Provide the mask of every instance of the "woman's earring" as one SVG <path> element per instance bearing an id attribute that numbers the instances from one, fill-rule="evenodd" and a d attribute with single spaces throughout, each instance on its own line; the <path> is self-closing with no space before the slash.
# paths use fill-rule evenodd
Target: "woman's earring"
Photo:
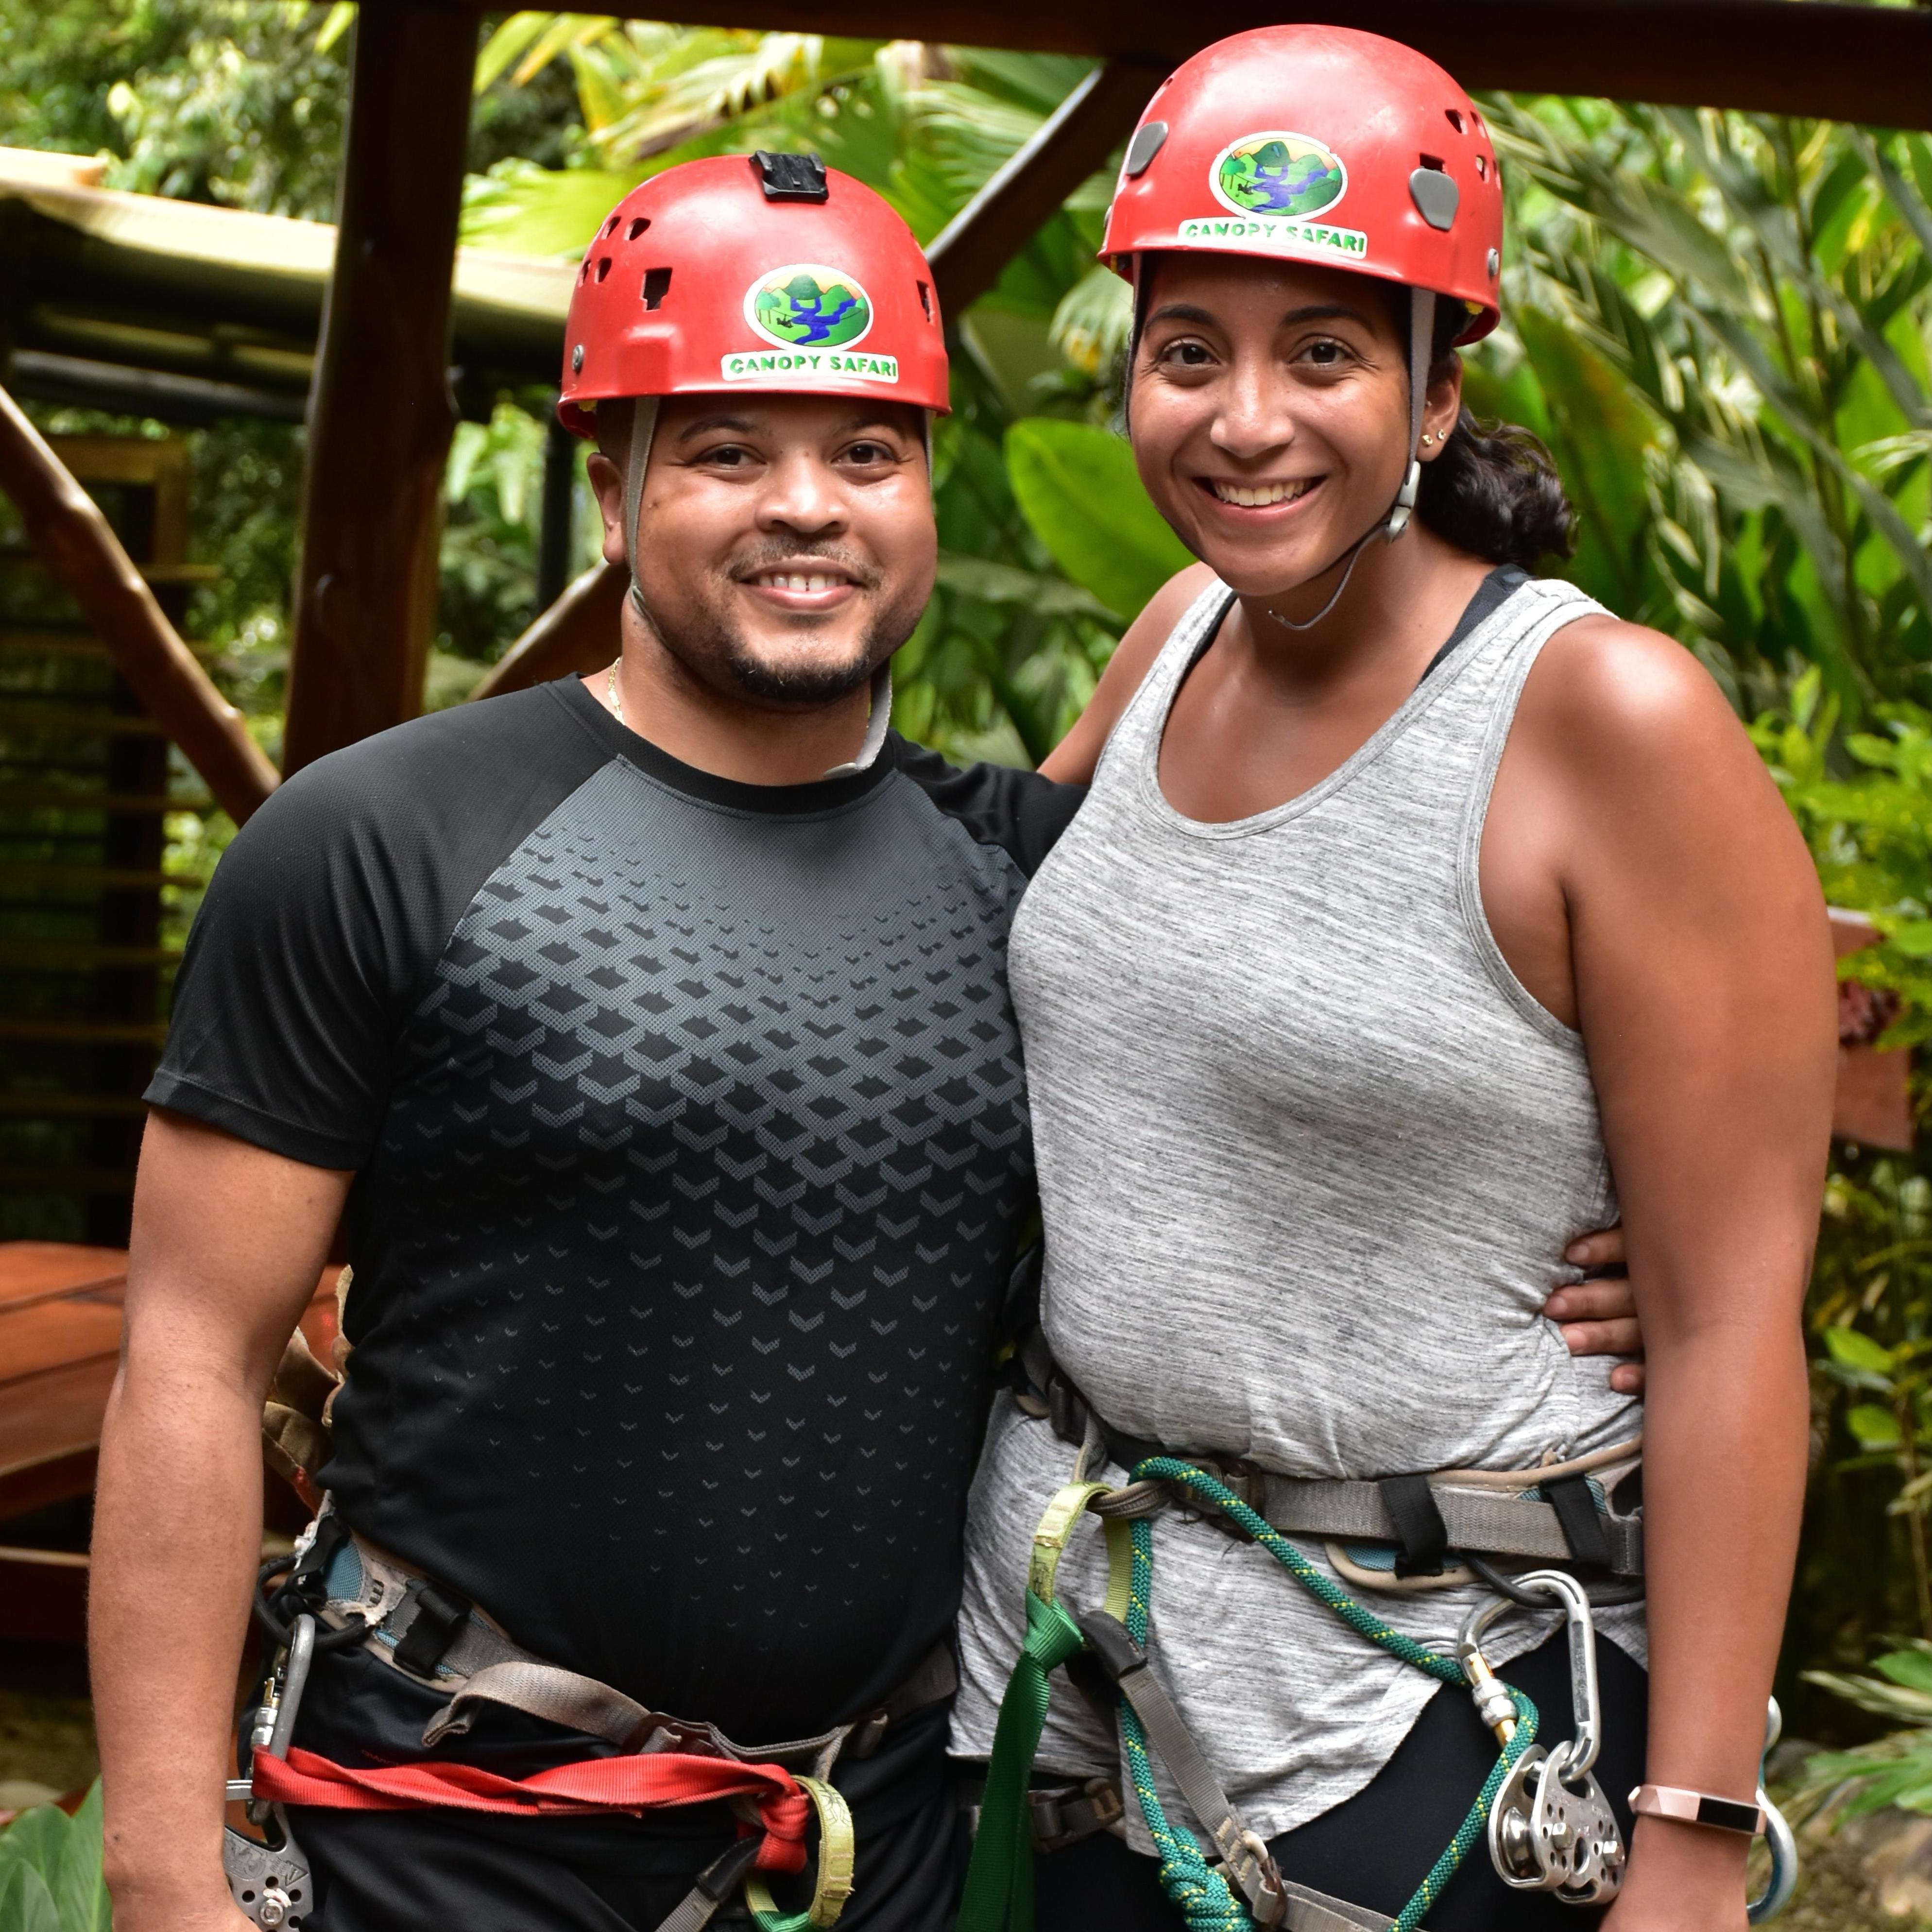
<path id="1" fill-rule="evenodd" d="M 1432 433 L 1425 433 L 1421 438 L 1421 442 L 1424 447 L 1432 446 L 1436 440 Z"/>

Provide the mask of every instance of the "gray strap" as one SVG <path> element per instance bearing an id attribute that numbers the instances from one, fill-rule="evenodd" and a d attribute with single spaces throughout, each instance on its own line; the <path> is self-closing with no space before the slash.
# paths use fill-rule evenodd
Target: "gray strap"
<path id="1" fill-rule="evenodd" d="M 664 1727 L 664 1720 L 610 1685 L 560 1667 L 520 1658 L 490 1664 L 476 1672 L 430 1721 L 423 1732 L 424 1745 L 433 1748 L 447 1736 L 465 1735 L 471 1728 L 480 1705 L 493 1704 L 513 1709 L 569 1730 L 598 1737 L 623 1748 L 637 1750 L 652 1732 Z"/>
<path id="2" fill-rule="evenodd" d="M 1214 1842 L 1230 1875 L 1235 1880 L 1259 1924 L 1270 1927 L 1280 1922 L 1282 1909 L 1282 1884 L 1262 1841 L 1240 1816 L 1167 1693 L 1118 1620 L 1100 1611 L 1081 1618 L 1081 1628 L 1102 1659 L 1196 1817 Z"/>
<path id="3" fill-rule="evenodd" d="M 1484 1489 L 1466 1489 L 1436 1481 L 1430 1485 L 1453 1550 L 1562 1561 L 1570 1558 L 1571 1550 L 1556 1509 L 1547 1502 Z M 1305 1480 L 1269 1476 L 1259 1513 L 1282 1534 L 1346 1540 L 1400 1540 L 1399 1534 L 1378 1485 L 1367 1482 Z M 1642 1574 L 1642 1517 L 1605 1515 L 1601 1520 L 1614 1574 L 1637 1575 Z"/>
<path id="4" fill-rule="evenodd" d="M 822 776 L 828 780 L 857 775 L 869 769 L 875 762 L 890 726 L 892 698 L 892 683 L 890 660 L 880 665 L 873 675 L 870 692 L 870 709 L 866 729 L 859 752 L 852 760 L 829 768 Z"/>
<path id="5" fill-rule="evenodd" d="M 723 1901 L 742 1880 L 754 1861 L 758 1840 L 753 1838 L 737 1840 L 701 1873 L 689 1892 L 658 1927 L 657 1932 L 701 1932 L 717 1912 Z"/>
<path id="6" fill-rule="evenodd" d="M 1288 1932 L 1393 1932 L 1394 1919 L 1292 1882 L 1283 1880 L 1286 1907 L 1281 1923 Z"/>

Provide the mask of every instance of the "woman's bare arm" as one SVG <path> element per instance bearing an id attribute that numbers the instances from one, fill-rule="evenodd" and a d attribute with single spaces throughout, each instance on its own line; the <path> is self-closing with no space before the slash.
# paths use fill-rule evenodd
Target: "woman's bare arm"
<path id="1" fill-rule="evenodd" d="M 230 1901 L 220 1865 L 221 1787 L 233 1760 L 230 1720 L 260 1546 L 262 1405 L 283 1348 L 315 1289 L 352 1177 L 296 1162 L 158 1109 L 150 1114 L 140 1162 L 129 1260 L 122 1358 L 104 1424 L 96 1500 L 89 1612 L 90 1665 L 101 1750 L 106 1814 L 106 1865 L 118 1932 L 242 1932 L 246 1922 Z"/>
<path id="2" fill-rule="evenodd" d="M 1750 1796 L 1793 1564 L 1805 1472 L 1807 1390 L 1800 1317 L 1825 1174 L 1835 1058 L 1832 950 L 1819 884 L 1798 831 L 1742 730 L 1701 667 L 1667 638 L 1598 618 L 1560 632 L 1532 674 L 1491 814 L 1532 832 L 1567 915 L 1574 1007 L 1586 1044 L 1626 1226 L 1630 1279 L 1648 1347 L 1645 1489 L 1651 1660 L 1649 1779 L 1740 1798 Z M 1610 1920 L 1618 1932 L 1743 1932 L 1743 1840 L 1648 1819 L 1638 1827 L 1629 1881 Z M 1485 903 L 1494 884 L 1485 844 Z"/>

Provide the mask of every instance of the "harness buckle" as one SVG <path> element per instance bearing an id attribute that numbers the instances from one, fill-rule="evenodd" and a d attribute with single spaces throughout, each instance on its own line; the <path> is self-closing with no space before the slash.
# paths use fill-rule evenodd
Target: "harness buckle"
<path id="1" fill-rule="evenodd" d="M 422 1679 L 431 1679 L 458 1634 L 470 1616 L 473 1605 L 459 1593 L 440 1584 L 425 1582 L 414 1594 L 415 1612 L 393 1651 L 395 1662 L 402 1670 Z"/>

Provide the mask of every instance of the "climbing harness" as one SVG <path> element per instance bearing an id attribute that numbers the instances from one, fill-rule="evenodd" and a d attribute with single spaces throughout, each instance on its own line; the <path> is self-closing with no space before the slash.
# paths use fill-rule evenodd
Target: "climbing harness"
<path id="1" fill-rule="evenodd" d="M 1033 1852 L 1054 1846 L 1029 1779 L 1048 1708 L 1049 1675 L 1060 1666 L 1092 1702 L 1104 1690 L 1117 1712 L 1128 1778 L 1159 1858 L 1160 1882 L 1192 1932 L 1244 1932 L 1250 1925 L 1303 1932 L 1412 1932 L 1479 1841 L 1505 1885 L 1582 1907 L 1607 1905 L 1620 1888 L 1627 1853 L 1615 1815 L 1593 1772 L 1603 1736 L 1592 1606 L 1641 1598 L 1642 1510 L 1618 1514 L 1612 1495 L 1640 1462 L 1638 1441 L 1527 1472 L 1451 1471 L 1366 1482 L 1292 1480 L 1213 1457 L 1177 1455 L 1111 1427 L 1057 1366 L 1036 1329 L 1014 1355 L 1016 1401 L 1081 1449 L 1071 1483 L 1057 1494 L 1036 1532 L 1025 1596 L 1027 1637 L 1000 1711 L 958 1932 L 1031 1932 Z M 1465 1685 L 1502 1753 L 1455 1838 L 1395 1919 L 1288 1881 L 1231 1802 L 1147 1660 L 1155 1514 L 1172 1508 L 1263 1546 L 1303 1588 L 1370 1642 L 1442 1682 Z M 1534 1742 L 1539 1716 L 1531 1699 L 1498 1678 L 1482 1652 L 1485 1634 L 1514 1609 L 1563 1611 L 1570 1658 L 1573 1736 L 1548 1749 Z M 1467 1615 L 1450 1655 L 1404 1636 L 1343 1586 L 1400 1593 L 1474 1582 L 1493 1593 Z M 1088 1513 L 1102 1525 L 1108 1578 L 1103 1608 L 1083 1614 L 1056 1600 L 1054 1582 L 1068 1538 Z M 1796 1842 L 1760 1787 L 1773 1857 L 1771 1886 L 1748 1909 L 1756 1924 L 1788 1900 L 1796 1875 Z M 1169 1822 L 1154 1780 L 1152 1755 L 1160 1756 L 1214 1852 Z M 1495 1558 L 1571 1562 L 1596 1574 L 1588 1583 L 1564 1569 L 1502 1569 Z M 1101 1453 L 1132 1474 L 1120 1488 L 1085 1478 L 1090 1462 Z M 1339 1582 L 1296 1549 L 1289 1536 L 1321 1537 Z"/>
<path id="2" fill-rule="evenodd" d="M 892 1723 L 951 1694 L 957 1681 L 950 1648 L 938 1648 L 884 1705 L 864 1718 L 812 1738 L 760 1747 L 740 1746 L 714 1726 L 652 1712 L 614 1688 L 548 1663 L 518 1646 L 464 1597 L 390 1558 L 349 1530 L 326 1504 L 290 1557 L 265 1566 L 264 1583 L 283 1570 L 293 1572 L 273 1597 L 258 1591 L 257 1611 L 276 1648 L 262 1705 L 250 1724 L 250 1773 L 226 1788 L 272 1835 L 265 1845 L 230 1828 L 224 1851 L 232 1896 L 256 1925 L 299 1929 L 309 1889 L 309 1866 L 289 1828 L 284 1808 L 290 1804 L 376 1811 L 427 1807 L 520 1816 L 628 1814 L 724 1800 L 738 1816 L 741 1836 L 701 1874 L 658 1932 L 699 1932 L 739 1888 L 760 1932 L 809 1932 L 833 1925 L 853 1891 L 854 1837 L 850 1810 L 829 1778 L 839 1757 L 869 1756 Z M 482 1706 L 497 1705 L 616 1744 L 621 1754 L 562 1765 L 516 1780 L 446 1760 L 368 1768 L 342 1766 L 290 1743 L 313 1656 L 320 1649 L 356 1647 L 404 1675 L 448 1695 L 423 1732 L 426 1748 L 470 1730 Z M 802 1911 L 782 1912 L 769 1889 L 766 1874 L 801 1872 L 807 1864 L 807 1826 L 815 1817 L 819 1837 L 812 1898 Z"/>
<path id="3" fill-rule="evenodd" d="M 1161 1882 L 1192 1932 L 1242 1932 L 1250 1924 L 1311 1932 L 1413 1932 L 1484 1832 L 1496 1792 L 1534 1741 L 1538 1714 L 1526 1696 L 1508 1691 L 1514 1720 L 1497 1763 L 1457 1833 L 1403 1910 L 1394 1921 L 1282 1879 L 1262 1841 L 1226 1797 L 1145 1659 L 1154 1569 L 1151 1518 L 1178 1491 L 1260 1544 L 1306 1590 L 1369 1641 L 1444 1682 L 1464 1682 L 1459 1664 L 1407 1638 L 1332 1582 L 1227 1485 L 1196 1462 L 1156 1455 L 1139 1462 L 1126 1488 L 1076 1480 L 1056 1495 L 1035 1534 L 1025 1600 L 1028 1636 L 1000 1710 L 958 1932 L 1031 1932 L 1031 1836 L 1025 1789 L 1047 1710 L 1049 1672 L 1090 1649 L 1118 1689 L 1123 1745 L 1136 1798 L 1159 1856 Z M 1054 1582 L 1067 1540 L 1082 1515 L 1090 1511 L 1101 1520 L 1108 1556 L 1108 1582 L 1103 1610 L 1079 1618 L 1054 1599 Z M 1157 1749 L 1219 1856 L 1210 1864 L 1190 1832 L 1171 1825 L 1154 1783 L 1150 1747 Z"/>

